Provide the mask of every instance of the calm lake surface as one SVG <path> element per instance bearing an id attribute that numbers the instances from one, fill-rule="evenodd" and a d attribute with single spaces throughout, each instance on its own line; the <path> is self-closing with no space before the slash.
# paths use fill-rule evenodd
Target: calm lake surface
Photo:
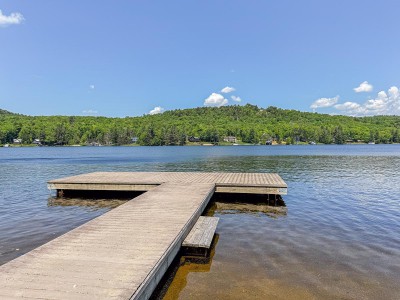
<path id="1" fill-rule="evenodd" d="M 120 200 L 56 200 L 47 189 L 46 182 L 51 179 L 95 171 L 187 171 L 278 172 L 289 186 L 289 194 L 283 197 L 287 210 L 286 214 L 264 212 L 262 208 L 241 203 L 236 205 L 216 202 L 207 213 L 221 218 L 217 229 L 218 239 L 211 260 L 208 264 L 182 263 L 163 297 L 167 299 L 255 299 L 400 299 L 400 145 L 363 145 L 319 146 L 248 146 L 226 147 L 128 147 L 0 148 L 0 265 L 1 265 L 125 202 Z"/>

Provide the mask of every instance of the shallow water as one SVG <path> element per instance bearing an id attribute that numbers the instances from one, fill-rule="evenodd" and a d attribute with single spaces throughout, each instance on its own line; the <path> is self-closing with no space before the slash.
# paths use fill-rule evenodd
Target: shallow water
<path id="1" fill-rule="evenodd" d="M 54 201 L 46 187 L 46 181 L 64 176 L 95 171 L 224 171 L 247 172 L 277 172 L 289 185 L 289 194 L 283 197 L 287 210 L 285 214 L 266 213 L 250 207 L 233 207 L 222 203 L 212 213 L 221 218 L 217 230 L 219 237 L 212 260 L 208 265 L 186 264 L 180 267 L 165 298 L 200 299 L 207 297 L 222 299 L 399 299 L 400 265 L 400 145 L 347 145 L 343 146 L 307 146 L 163 147 L 0 148 L 0 265 L 109 210 L 124 202 L 105 200 L 96 203 L 72 199 L 65 202 Z"/>

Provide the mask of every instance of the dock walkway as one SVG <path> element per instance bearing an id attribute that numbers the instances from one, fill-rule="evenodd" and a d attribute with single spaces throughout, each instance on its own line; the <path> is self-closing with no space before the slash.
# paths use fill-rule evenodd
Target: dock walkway
<path id="1" fill-rule="evenodd" d="M 98 188 L 102 185 L 111 186 L 125 185 L 129 188 L 141 186 L 150 186 L 149 191 L 97 218 L 0 267 L 0 299 L 148 299 L 178 252 L 184 240 L 204 210 L 213 194 L 218 187 L 218 182 L 210 180 L 202 173 L 189 173 L 189 177 L 178 175 L 168 176 L 168 173 L 139 173 L 135 179 L 128 176 L 138 173 L 128 173 L 115 176 L 111 173 L 94 173 L 49 182 L 53 187 L 66 188 L 61 184 L 87 184 L 89 188 Z M 220 187 L 226 186 L 244 188 L 282 188 L 286 186 L 279 176 L 275 186 L 270 182 L 259 181 L 257 185 L 248 181 L 244 186 L 240 182 L 234 183 L 236 177 L 243 176 L 230 174 L 224 182 L 220 183 Z M 192 178 L 185 181 L 181 178 Z"/>

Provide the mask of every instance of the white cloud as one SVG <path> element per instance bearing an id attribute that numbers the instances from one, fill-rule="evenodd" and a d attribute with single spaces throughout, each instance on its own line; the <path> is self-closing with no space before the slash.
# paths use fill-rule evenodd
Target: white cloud
<path id="1" fill-rule="evenodd" d="M 218 106 L 218 107 L 226 105 L 228 102 L 228 100 L 224 98 L 224 96 L 220 94 L 216 93 L 212 93 L 209 97 L 204 100 L 204 105 L 207 106 Z"/>
<path id="2" fill-rule="evenodd" d="M 151 115 L 153 115 L 162 113 L 166 110 L 165 109 L 159 106 L 156 107 L 148 113 Z"/>
<path id="3" fill-rule="evenodd" d="M 354 102 L 351 102 L 349 101 L 342 104 L 338 104 L 334 106 L 337 109 L 346 112 L 347 114 L 354 115 L 359 115 L 364 113 L 366 109 L 359 104 Z"/>
<path id="4" fill-rule="evenodd" d="M 238 96 L 236 96 L 232 95 L 231 98 L 232 100 L 237 102 L 241 102 L 242 99 Z"/>
<path id="5" fill-rule="evenodd" d="M 92 84 L 88 86 L 90 87 L 89 88 L 92 90 L 96 89 L 94 88 L 96 87 Z"/>
<path id="6" fill-rule="evenodd" d="M 8 16 L 4 15 L 0 9 L 0 26 L 5 27 L 10 25 L 14 25 L 22 23 L 24 20 L 24 18 L 22 14 L 18 13 L 12 13 Z"/>
<path id="7" fill-rule="evenodd" d="M 399 88 L 395 86 L 392 86 L 388 91 L 391 96 L 394 97 L 399 97 Z"/>
<path id="8" fill-rule="evenodd" d="M 234 87 L 231 87 L 227 86 L 225 87 L 220 91 L 223 93 L 230 93 L 236 90 Z"/>
<path id="9" fill-rule="evenodd" d="M 354 102 L 347 102 L 340 104 L 335 105 L 335 108 L 342 111 L 345 114 L 356 116 L 377 115 L 400 115 L 400 96 L 399 87 L 393 86 L 386 91 L 381 91 L 377 94 L 376 98 L 368 100 L 363 104 L 359 104 Z"/>
<path id="10" fill-rule="evenodd" d="M 87 110 L 83 110 L 82 113 L 86 115 L 94 115 L 98 114 L 98 111 L 96 110 L 89 109 Z"/>
<path id="11" fill-rule="evenodd" d="M 363 82 L 357 87 L 353 89 L 356 93 L 365 92 L 371 92 L 373 90 L 373 86 L 366 81 Z"/>
<path id="12" fill-rule="evenodd" d="M 360 104 L 353 102 L 346 102 L 342 104 L 339 104 L 335 105 L 335 108 L 339 110 L 355 110 L 360 108 L 361 106 Z"/>
<path id="13" fill-rule="evenodd" d="M 339 96 L 335 96 L 337 97 L 329 98 L 320 98 L 313 102 L 310 107 L 311 108 L 315 110 L 315 109 L 325 107 L 330 107 L 334 105 L 338 102 L 339 98 Z"/>

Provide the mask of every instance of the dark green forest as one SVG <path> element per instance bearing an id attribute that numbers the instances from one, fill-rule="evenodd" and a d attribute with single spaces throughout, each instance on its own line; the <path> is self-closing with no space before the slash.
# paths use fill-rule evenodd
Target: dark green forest
<path id="1" fill-rule="evenodd" d="M 12 144 L 14 139 L 20 139 L 23 144 L 31 144 L 38 139 L 42 145 L 86 145 L 96 143 L 104 145 L 119 145 L 132 144 L 132 138 L 137 137 L 137 145 L 181 145 L 188 144 L 191 137 L 197 137 L 201 142 L 218 144 L 222 142 L 225 136 L 235 136 L 240 142 L 254 144 L 260 143 L 264 144 L 267 140 L 288 144 L 313 142 L 327 144 L 340 144 L 352 142 L 400 143 L 400 116 L 384 116 L 362 117 L 335 116 L 323 114 L 287 110 L 274 107 L 262 108 L 248 104 L 243 106 L 205 107 L 189 109 L 167 111 L 162 114 L 133 117 L 117 118 L 82 116 L 29 116 L 11 113 L 0 109 L 0 144 Z"/>

